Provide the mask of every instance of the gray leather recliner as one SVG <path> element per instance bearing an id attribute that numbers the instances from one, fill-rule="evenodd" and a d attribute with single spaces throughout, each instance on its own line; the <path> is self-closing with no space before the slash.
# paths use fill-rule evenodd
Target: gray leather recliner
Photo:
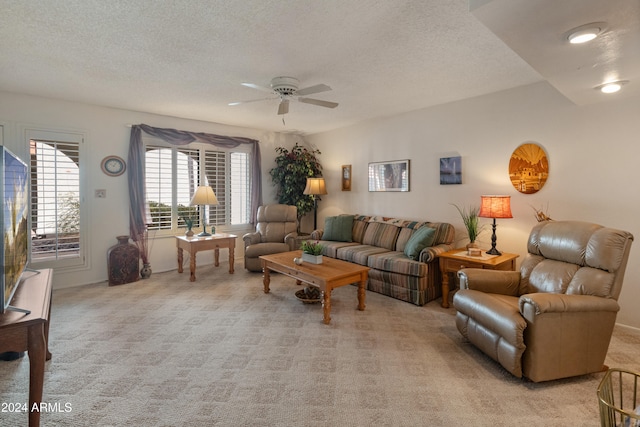
<path id="1" fill-rule="evenodd" d="M 521 264 L 520 271 L 499 271 L 476 269 L 459 270 L 460 289 L 454 296 L 453 304 L 456 309 L 456 326 L 463 336 L 517 377 L 525 377 L 537 382 L 597 372 L 605 369 L 604 363 L 619 307 L 617 300 L 620 293 L 633 235 L 627 232 L 604 227 L 596 224 L 574 221 L 546 221 L 534 226 L 528 241 L 528 253 Z"/>
<path id="2" fill-rule="evenodd" d="M 259 256 L 290 251 L 295 250 L 297 233 L 297 208 L 293 206 L 281 204 L 273 204 L 258 207 L 256 230 L 255 232 L 248 233 L 243 236 L 244 246 L 244 256 L 245 268 L 250 271 L 262 271 L 262 268 Z"/>

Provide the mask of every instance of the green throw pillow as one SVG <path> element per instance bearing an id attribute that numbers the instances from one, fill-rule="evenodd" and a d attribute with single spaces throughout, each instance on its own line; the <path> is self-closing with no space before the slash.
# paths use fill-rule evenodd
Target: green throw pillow
<path id="1" fill-rule="evenodd" d="M 354 217 L 353 215 L 340 215 L 326 218 L 322 240 L 338 241 L 343 242 L 352 242 L 352 232 Z"/>
<path id="2" fill-rule="evenodd" d="M 414 232 L 409 239 L 405 247 L 404 252 L 407 256 L 413 260 L 418 259 L 421 251 L 426 247 L 432 246 L 435 236 L 435 229 L 427 226 L 423 226 Z"/>

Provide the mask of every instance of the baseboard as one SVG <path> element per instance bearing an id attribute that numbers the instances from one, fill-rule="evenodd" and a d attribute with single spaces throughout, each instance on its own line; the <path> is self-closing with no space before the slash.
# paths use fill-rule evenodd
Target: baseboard
<path id="1" fill-rule="evenodd" d="M 626 325 L 620 323 L 616 323 L 615 326 L 635 333 L 640 334 L 640 328 L 638 328 Z"/>

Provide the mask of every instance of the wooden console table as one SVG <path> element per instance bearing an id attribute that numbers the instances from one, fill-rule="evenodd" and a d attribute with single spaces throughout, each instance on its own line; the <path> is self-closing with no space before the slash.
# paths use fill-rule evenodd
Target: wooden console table
<path id="1" fill-rule="evenodd" d="M 40 411 L 31 411 L 34 407 L 38 409 L 42 400 L 44 377 L 45 361 L 51 359 L 51 354 L 48 349 L 48 340 L 52 287 L 52 269 L 43 269 L 39 274 L 28 271 L 24 273 L 24 279 L 17 289 L 10 305 L 22 309 L 31 310 L 30 315 L 14 311 L 6 311 L 0 315 L 0 353 L 9 352 L 28 352 L 30 368 L 29 403 L 29 426 L 39 426 L 40 420 Z"/>
<path id="2" fill-rule="evenodd" d="M 498 270 L 515 271 L 516 259 L 519 255 L 504 252 L 498 256 L 485 255 L 484 250 L 481 257 L 470 256 L 466 255 L 466 249 L 462 248 L 458 248 L 438 255 L 439 259 L 439 265 L 442 277 L 442 308 L 449 308 L 449 274 L 456 273 L 460 270 L 466 268 L 476 268 Z"/>
<path id="3" fill-rule="evenodd" d="M 186 250 L 190 255 L 190 282 L 196 281 L 195 273 L 196 265 L 196 252 L 206 250 L 214 250 L 214 257 L 215 267 L 219 266 L 219 248 L 228 248 L 229 252 L 229 273 L 234 274 L 234 253 L 236 240 L 237 236 L 232 234 L 223 233 L 220 233 L 205 237 L 192 236 L 194 237 L 176 236 L 178 268 L 179 273 L 183 273 L 183 251 Z"/>

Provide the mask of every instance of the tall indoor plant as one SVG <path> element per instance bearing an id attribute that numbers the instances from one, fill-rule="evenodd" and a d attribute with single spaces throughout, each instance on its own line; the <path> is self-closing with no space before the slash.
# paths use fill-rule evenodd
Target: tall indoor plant
<path id="1" fill-rule="evenodd" d="M 276 147 L 278 155 L 275 160 L 276 166 L 270 170 L 270 175 L 276 187 L 278 202 L 284 204 L 296 206 L 299 225 L 302 217 L 314 209 L 314 200 L 313 196 L 303 194 L 306 184 L 307 178 L 320 176 L 322 172 L 322 167 L 316 156 L 322 153 L 316 149 L 308 149 L 296 143 L 290 151 L 283 147 Z"/>

